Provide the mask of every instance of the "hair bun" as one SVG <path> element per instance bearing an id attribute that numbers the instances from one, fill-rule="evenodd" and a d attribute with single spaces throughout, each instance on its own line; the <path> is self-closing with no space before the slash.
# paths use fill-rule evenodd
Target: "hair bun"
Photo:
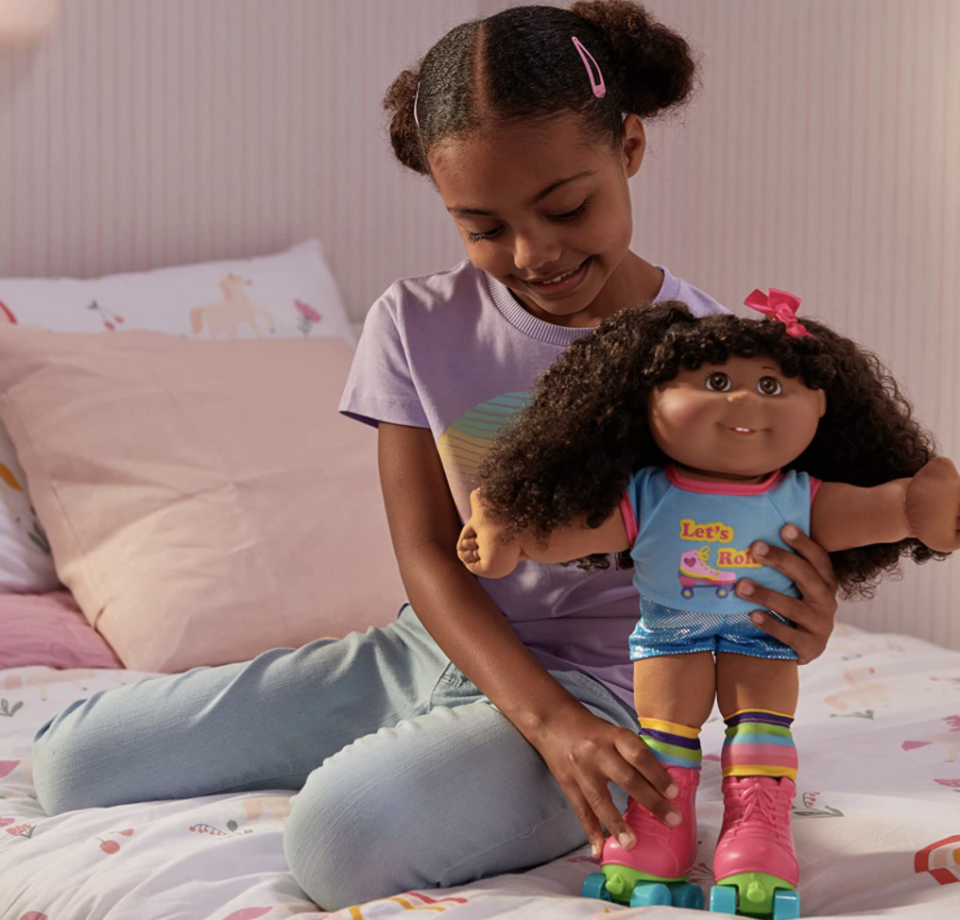
<path id="1" fill-rule="evenodd" d="M 644 118 L 673 107 L 687 100 L 696 86 L 697 63 L 688 42 L 677 32 L 661 24 L 639 3 L 628 0 L 581 0 L 571 6 L 570 11 L 586 21 L 605 37 L 618 70 L 618 78 L 623 82 L 622 93 L 626 109 Z"/>
<path id="2" fill-rule="evenodd" d="M 428 174 L 429 170 L 424 154 L 419 132 L 414 115 L 414 106 L 422 61 L 416 65 L 415 69 L 407 69 L 401 72 L 389 87 L 383 98 L 383 109 L 391 113 L 389 128 L 391 143 L 397 158 L 405 166 L 421 174 Z"/>

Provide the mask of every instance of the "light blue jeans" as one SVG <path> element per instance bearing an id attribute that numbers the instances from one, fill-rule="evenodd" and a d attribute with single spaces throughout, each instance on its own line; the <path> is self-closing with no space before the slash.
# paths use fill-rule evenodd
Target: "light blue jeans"
<path id="1" fill-rule="evenodd" d="M 445 887 L 540 864 L 582 845 L 586 837 L 567 799 L 540 756 L 505 716 L 447 659 L 408 605 L 393 624 L 336 640 L 318 640 L 298 649 L 276 648 L 250 661 L 148 678 L 74 702 L 40 728 L 33 741 L 34 779 L 40 803 L 49 815 L 77 809 L 232 792 L 275 789 L 297 790 L 284 830 L 284 849 L 291 871 L 306 893 L 322 908 L 333 910 L 414 888 Z M 633 711 L 595 680 L 577 671 L 552 671 L 552 675 L 599 717 L 634 731 L 639 728 Z M 625 809 L 626 794 L 611 784 L 616 807 Z"/>

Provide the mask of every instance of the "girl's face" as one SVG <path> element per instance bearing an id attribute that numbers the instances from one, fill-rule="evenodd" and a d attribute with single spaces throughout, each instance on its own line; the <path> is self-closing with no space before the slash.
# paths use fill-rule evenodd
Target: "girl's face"
<path id="1" fill-rule="evenodd" d="M 776 361 L 765 354 L 750 358 L 732 355 L 724 365 L 703 364 L 696 370 L 681 369 L 674 379 L 655 387 L 648 398 L 648 420 L 655 441 L 670 458 L 698 478 L 721 480 L 757 480 L 796 459 L 814 439 L 819 420 L 826 413 L 825 391 L 807 388 L 799 377 L 785 377 Z"/>
<path id="2" fill-rule="evenodd" d="M 589 143 L 583 136 L 576 115 L 564 115 L 545 121 L 499 125 L 467 139 L 442 142 L 430 151 L 429 159 L 433 180 L 460 233 L 471 261 L 508 287 L 532 315 L 566 325 L 584 325 L 607 310 L 589 309 L 629 250 L 633 227 L 627 180 L 638 171 L 646 147 L 642 123 L 632 114 L 625 120 L 623 147 L 618 158 L 606 144 Z"/>

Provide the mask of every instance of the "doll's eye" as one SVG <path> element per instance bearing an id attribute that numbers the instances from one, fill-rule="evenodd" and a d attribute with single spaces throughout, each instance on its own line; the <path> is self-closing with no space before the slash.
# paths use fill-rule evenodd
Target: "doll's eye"
<path id="1" fill-rule="evenodd" d="M 708 390 L 724 392 L 730 390 L 732 386 L 730 378 L 727 374 L 720 372 L 716 372 L 708 375 L 705 379 L 705 385 Z"/>
<path id="2" fill-rule="evenodd" d="M 757 382 L 757 390 L 761 395 L 772 396 L 780 395 L 782 391 L 781 383 L 776 377 L 768 376 L 764 376 Z"/>

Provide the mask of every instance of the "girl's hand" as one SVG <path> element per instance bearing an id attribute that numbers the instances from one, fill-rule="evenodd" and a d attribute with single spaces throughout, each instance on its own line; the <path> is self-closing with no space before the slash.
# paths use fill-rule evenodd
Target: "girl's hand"
<path id="1" fill-rule="evenodd" d="M 458 556 L 467 568 L 475 575 L 487 578 L 500 578 L 510 574 L 523 557 L 519 539 L 515 538 L 505 543 L 503 537 L 505 527 L 489 518 L 478 489 L 471 491 L 471 516 L 461 531 L 457 546 Z"/>
<path id="2" fill-rule="evenodd" d="M 612 724 L 594 715 L 581 704 L 560 713 L 532 737 L 528 736 L 570 801 L 590 843 L 594 857 L 600 858 L 604 841 L 602 825 L 618 838 L 625 849 L 631 849 L 636 843 L 635 835 L 612 800 L 608 785 L 611 780 L 668 826 L 675 826 L 680 823 L 681 814 L 668 800 L 679 793 L 672 779 L 636 733 Z M 677 817 L 673 825 L 666 820 L 673 815 Z M 674 791 L 668 798 L 667 791 L 672 787 Z"/>
<path id="3" fill-rule="evenodd" d="M 807 664 L 822 654 L 833 629 L 835 613 L 838 607 L 836 597 L 839 587 L 829 555 L 825 550 L 791 523 L 781 528 L 781 536 L 794 553 L 759 541 L 750 546 L 752 553 L 761 562 L 779 570 L 796 584 L 801 594 L 800 598 L 790 597 L 745 579 L 738 581 L 736 591 L 739 596 L 775 611 L 796 624 L 795 628 L 774 619 L 765 611 L 753 611 L 750 618 L 758 627 L 797 652 L 799 664 Z"/>

